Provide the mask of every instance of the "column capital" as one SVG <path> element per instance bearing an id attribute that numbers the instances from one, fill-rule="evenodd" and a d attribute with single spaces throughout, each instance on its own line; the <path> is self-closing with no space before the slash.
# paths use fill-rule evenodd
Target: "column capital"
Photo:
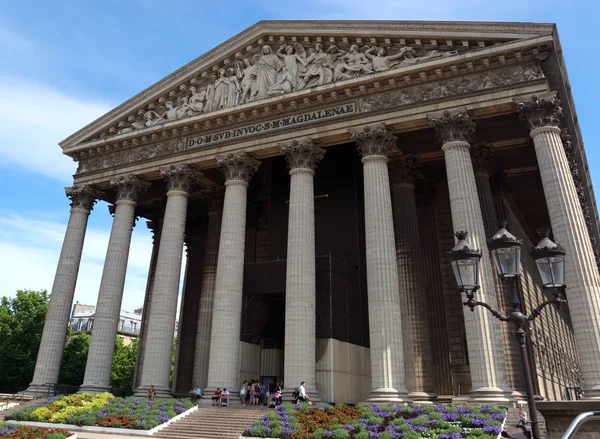
<path id="1" fill-rule="evenodd" d="M 516 108 L 523 123 L 531 130 L 550 126 L 555 127 L 560 127 L 560 118 L 563 112 L 560 100 L 554 91 L 540 96 L 533 95 L 530 101 L 525 101 L 516 103 Z"/>
<path id="2" fill-rule="evenodd" d="M 256 172 L 261 164 L 261 162 L 250 157 L 247 152 L 241 151 L 234 154 L 230 153 L 223 156 L 217 157 L 216 161 L 224 176 L 226 181 L 237 180 L 249 182 L 253 173 Z"/>
<path id="3" fill-rule="evenodd" d="M 420 161 L 416 156 L 408 155 L 394 157 L 389 163 L 390 177 L 392 184 L 410 184 L 414 185 L 416 181 L 424 178 L 421 169 Z"/>
<path id="4" fill-rule="evenodd" d="M 118 177 L 114 179 L 110 180 L 110 184 L 116 191 L 117 197 L 117 201 L 121 201 L 124 200 L 136 203 L 140 194 L 148 190 L 151 185 L 150 183 L 137 177 L 132 172 L 130 174 Z"/>
<path id="5" fill-rule="evenodd" d="M 384 124 L 379 125 L 371 126 L 364 126 L 361 131 L 351 133 L 351 137 L 357 144 L 357 150 L 363 158 L 370 156 L 380 156 L 387 157 L 389 152 L 390 147 L 396 142 L 396 136 L 390 133 Z"/>
<path id="6" fill-rule="evenodd" d="M 309 138 L 299 141 L 295 140 L 290 144 L 284 145 L 280 145 L 280 150 L 285 157 L 290 170 L 299 169 L 310 169 L 311 171 L 315 171 L 319 163 L 324 158 L 325 150 L 314 144 L 313 140 Z"/>
<path id="7" fill-rule="evenodd" d="M 175 191 L 179 191 L 188 193 L 197 182 L 199 178 L 202 174 L 188 165 L 186 164 L 181 164 L 177 165 L 171 165 L 159 168 L 161 176 L 167 181 L 167 192 Z"/>
<path id="8" fill-rule="evenodd" d="M 456 113 L 452 113 L 446 110 L 440 117 L 429 117 L 429 123 L 435 130 L 436 134 L 443 144 L 454 142 L 462 142 L 469 143 L 471 137 L 475 130 L 475 122 L 472 121 L 466 111 L 461 111 Z"/>
<path id="9" fill-rule="evenodd" d="M 493 149 L 487 142 L 483 142 L 472 146 L 470 150 L 473 166 L 475 173 L 480 174 L 489 174 L 490 170 L 490 164 L 494 153 Z"/>
<path id="10" fill-rule="evenodd" d="M 72 209 L 80 209 L 90 211 L 92 210 L 93 206 L 96 202 L 103 194 L 103 192 L 97 190 L 86 184 L 81 185 L 75 185 L 65 188 L 66 195 L 71 201 L 70 205 Z"/>

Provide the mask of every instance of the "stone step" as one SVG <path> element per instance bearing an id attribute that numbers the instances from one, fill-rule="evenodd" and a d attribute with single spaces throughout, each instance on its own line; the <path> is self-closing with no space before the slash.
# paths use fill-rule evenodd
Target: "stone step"
<path id="1" fill-rule="evenodd" d="M 153 436 L 158 438 L 173 439 L 237 439 L 245 429 L 249 427 L 252 423 L 266 413 L 272 410 L 265 408 L 251 408 L 240 406 L 236 408 L 230 407 L 204 407 L 200 406 L 198 410 L 185 417 L 178 421 L 171 424 Z"/>

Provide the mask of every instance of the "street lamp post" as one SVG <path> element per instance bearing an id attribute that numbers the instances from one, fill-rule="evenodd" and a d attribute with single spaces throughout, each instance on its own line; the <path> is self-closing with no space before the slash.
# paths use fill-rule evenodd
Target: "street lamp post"
<path id="1" fill-rule="evenodd" d="M 527 398 L 531 419 L 531 426 L 534 439 L 541 439 L 534 395 L 529 358 L 527 354 L 527 331 L 529 322 L 535 320 L 546 306 L 554 304 L 559 308 L 565 302 L 564 293 L 565 251 L 549 239 L 549 229 L 538 230 L 542 239 L 531 251 L 542 280 L 543 288 L 553 289 L 553 297 L 543 302 L 529 314 L 525 314 L 517 294 L 517 282 L 521 274 L 520 259 L 522 242 L 506 230 L 506 221 L 501 221 L 499 229 L 493 237 L 488 240 L 488 247 L 491 252 L 498 275 L 504 281 L 510 282 L 510 293 L 511 311 L 506 315 L 484 302 L 476 301 L 475 294 L 480 289 L 479 276 L 481 251 L 470 247 L 467 241 L 468 231 L 455 232 L 458 241 L 455 246 L 449 253 L 450 261 L 460 290 L 465 293 L 467 300 L 462 304 L 474 311 L 477 305 L 488 309 L 494 317 L 504 322 L 512 323 L 515 327 L 515 333 L 519 347 L 526 386 Z"/>

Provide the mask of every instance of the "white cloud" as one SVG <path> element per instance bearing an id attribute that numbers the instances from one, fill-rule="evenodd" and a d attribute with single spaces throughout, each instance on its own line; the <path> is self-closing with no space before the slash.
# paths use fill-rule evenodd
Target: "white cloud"
<path id="1" fill-rule="evenodd" d="M 0 296 L 13 296 L 17 289 L 44 289 L 51 290 L 63 240 L 66 224 L 49 220 L 41 220 L 31 219 L 12 212 L 3 212 L 0 218 Z M 97 298 L 110 231 L 94 227 L 90 225 L 87 230 L 76 290 L 75 299 L 82 303 L 95 305 Z M 143 305 L 148 270 L 152 248 L 152 237 L 141 220 L 139 225 L 134 228 L 131 245 L 122 308 L 131 311 Z M 101 205 L 95 208 L 92 215 L 108 215 Z"/>
<path id="2" fill-rule="evenodd" d="M 58 179 L 68 184 L 72 182 L 71 176 L 77 167 L 69 157 L 63 155 L 57 143 L 111 109 L 110 105 L 94 102 L 87 102 L 41 84 L 31 83 L 15 77 L 6 76 L 0 78 L 0 149 L 0 161 L 6 164 L 16 165 L 31 171 Z"/>

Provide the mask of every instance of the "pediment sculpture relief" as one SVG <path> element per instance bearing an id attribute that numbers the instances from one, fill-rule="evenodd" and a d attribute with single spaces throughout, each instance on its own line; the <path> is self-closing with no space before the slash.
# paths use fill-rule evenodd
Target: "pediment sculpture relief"
<path id="1" fill-rule="evenodd" d="M 137 120 L 117 132 L 124 133 L 165 123 L 240 105 L 248 102 L 267 98 L 326 84 L 335 83 L 364 75 L 396 69 L 438 58 L 456 55 L 458 51 L 448 51 L 432 50 L 420 52 L 409 46 L 388 50 L 382 47 L 351 45 L 348 51 L 343 51 L 333 44 L 327 47 L 320 42 L 307 50 L 301 43 L 282 45 L 275 53 L 269 44 L 263 46 L 261 52 L 253 57 L 235 60 L 233 67 L 222 68 L 204 84 L 198 87 L 193 86 L 183 92 L 175 99 L 165 101 L 163 105 L 156 109 L 149 109 Z"/>

